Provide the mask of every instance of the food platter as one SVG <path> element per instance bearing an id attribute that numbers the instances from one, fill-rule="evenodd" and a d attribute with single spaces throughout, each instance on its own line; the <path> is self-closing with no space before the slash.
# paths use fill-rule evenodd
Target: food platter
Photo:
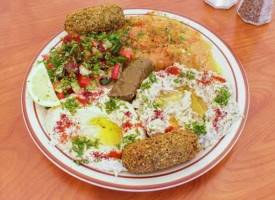
<path id="1" fill-rule="evenodd" d="M 112 173 L 102 171 L 83 164 L 77 165 L 73 162 L 72 158 L 63 152 L 56 146 L 51 143 L 50 139 L 45 130 L 45 108 L 34 103 L 26 90 L 27 78 L 25 79 L 22 94 L 22 110 L 25 122 L 31 137 L 37 146 L 48 159 L 61 169 L 71 175 L 85 182 L 106 188 L 123 191 L 138 191 L 138 192 L 159 190 L 174 187 L 188 182 L 200 176 L 208 171 L 221 161 L 232 148 L 237 141 L 241 133 L 246 121 L 249 105 L 249 93 L 247 79 L 243 68 L 230 47 L 211 31 L 202 25 L 186 17 L 162 11 L 155 11 L 153 15 L 158 15 L 178 20 L 190 27 L 199 32 L 206 41 L 211 44 L 213 57 L 219 65 L 221 69 L 221 74 L 229 81 L 232 86 L 234 96 L 237 102 L 242 117 L 235 122 L 231 128 L 229 133 L 216 144 L 202 151 L 193 159 L 180 165 L 160 171 L 138 175 L 131 174 L 127 172 L 123 172 L 116 176 Z M 26 78 L 37 61 L 42 59 L 42 55 L 48 53 L 52 47 L 54 47 L 60 43 L 60 38 L 65 36 L 67 33 L 63 31 L 56 36 L 38 53 L 27 72 Z M 126 9 L 124 12 L 126 16 L 143 15 L 153 11 L 148 9 Z"/>

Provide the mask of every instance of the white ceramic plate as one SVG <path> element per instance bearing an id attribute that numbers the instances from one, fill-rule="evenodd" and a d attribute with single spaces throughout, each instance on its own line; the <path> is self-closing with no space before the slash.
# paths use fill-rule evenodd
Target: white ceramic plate
<path id="1" fill-rule="evenodd" d="M 235 97 L 243 117 L 234 123 L 229 134 L 222 138 L 216 145 L 201 152 L 192 160 L 186 163 L 164 170 L 153 173 L 142 175 L 135 175 L 124 172 L 117 177 L 111 173 L 100 171 L 84 165 L 77 166 L 70 157 L 64 153 L 58 148 L 50 143 L 50 139 L 45 131 L 45 108 L 37 105 L 31 99 L 26 90 L 26 78 L 24 82 L 22 94 L 22 110 L 26 125 L 33 140 L 44 155 L 57 166 L 69 174 L 88 183 L 106 188 L 124 191 L 150 191 L 170 188 L 190 181 L 200 176 L 208 171 L 221 161 L 234 145 L 238 139 L 244 126 L 247 116 L 249 104 L 249 93 L 247 79 L 244 70 L 235 55 L 226 43 L 212 32 L 200 24 L 188 18 L 167 12 L 158 11 L 154 14 L 176 19 L 182 22 L 201 33 L 205 40 L 209 42 L 212 46 L 212 52 L 214 57 L 221 67 L 222 73 L 232 85 Z M 50 51 L 50 49 L 60 43 L 60 38 L 66 35 L 65 30 L 50 41 L 39 53 L 28 70 L 26 77 L 27 77 L 32 67 L 38 60 L 42 60 L 42 56 Z M 153 10 L 141 9 L 128 9 L 124 11 L 126 15 L 143 15 Z"/>

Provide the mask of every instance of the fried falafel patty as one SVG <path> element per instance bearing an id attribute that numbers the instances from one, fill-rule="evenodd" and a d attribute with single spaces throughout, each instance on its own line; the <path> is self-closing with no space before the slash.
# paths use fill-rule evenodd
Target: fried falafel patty
<path id="1" fill-rule="evenodd" d="M 171 167 L 184 162 L 191 160 L 200 150 L 198 141 L 198 137 L 195 133 L 191 131 L 179 130 L 175 130 L 168 133 L 163 134 L 159 134 L 153 137 L 142 140 L 132 144 L 126 147 L 123 151 L 122 160 L 124 167 L 128 169 L 130 173 L 141 174 Z"/>
<path id="2" fill-rule="evenodd" d="M 69 14 L 67 16 L 64 25 L 65 30 L 69 33 L 72 34 L 81 34 L 86 32 L 97 31 L 105 31 L 112 30 L 120 28 L 126 23 L 126 19 L 122 8 L 116 5 L 102 5 L 104 6 L 96 7 L 91 7 L 85 8 Z"/>

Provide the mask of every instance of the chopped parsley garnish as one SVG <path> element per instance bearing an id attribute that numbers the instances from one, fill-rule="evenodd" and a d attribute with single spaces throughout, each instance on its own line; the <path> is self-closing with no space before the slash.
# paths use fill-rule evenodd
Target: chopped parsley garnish
<path id="1" fill-rule="evenodd" d="M 79 160 L 72 160 L 78 165 L 80 165 L 82 163 L 88 164 L 90 162 L 86 159 L 83 159 Z"/>
<path id="2" fill-rule="evenodd" d="M 185 129 L 188 130 L 192 130 L 191 124 L 189 124 L 185 123 Z"/>
<path id="3" fill-rule="evenodd" d="M 173 80 L 175 83 L 179 83 L 181 81 L 179 79 L 175 79 Z"/>
<path id="4" fill-rule="evenodd" d="M 185 72 L 187 73 L 183 72 L 179 72 L 179 77 L 185 77 L 189 80 L 191 80 L 195 78 L 195 76 L 194 72 L 190 71 Z"/>
<path id="5" fill-rule="evenodd" d="M 142 83 L 140 88 L 142 89 L 142 90 L 151 88 L 152 83 L 153 83 L 157 82 L 157 78 L 156 77 L 153 73 L 149 75 L 149 81 L 145 82 Z"/>
<path id="6" fill-rule="evenodd" d="M 162 108 L 164 106 L 162 104 L 158 103 L 155 102 L 153 105 L 153 106 L 155 109 Z"/>
<path id="7" fill-rule="evenodd" d="M 157 79 L 155 75 L 154 74 L 150 74 L 149 79 L 151 82 L 152 83 L 157 82 Z"/>
<path id="8" fill-rule="evenodd" d="M 65 102 L 61 102 L 62 108 L 63 109 L 65 108 L 66 109 L 73 115 L 75 114 L 78 108 L 80 108 L 80 104 L 78 102 L 75 98 L 67 98 Z"/>
<path id="9" fill-rule="evenodd" d="M 190 124 L 186 124 L 185 122 L 185 129 L 188 130 L 192 130 L 198 135 L 205 135 L 207 133 L 206 130 L 205 123 L 203 122 L 193 122 Z"/>
<path id="10" fill-rule="evenodd" d="M 126 147 L 131 144 L 137 141 L 137 135 L 135 134 L 131 134 L 122 138 L 122 142 L 124 145 L 124 147 Z"/>
<path id="11" fill-rule="evenodd" d="M 92 147 L 98 148 L 99 142 L 99 140 L 97 139 L 93 141 L 90 141 L 92 140 L 85 138 L 87 137 L 75 137 L 72 141 L 72 146 L 71 150 L 77 153 L 77 157 L 79 157 L 83 156 L 85 150 L 87 150 L 91 148 Z"/>
<path id="12" fill-rule="evenodd" d="M 183 72 L 178 72 L 180 73 L 180 77 L 185 77 L 185 73 Z"/>
<path id="13" fill-rule="evenodd" d="M 111 112 L 120 108 L 119 99 L 120 98 L 115 97 L 117 98 L 112 98 L 108 101 L 105 103 L 106 108 L 105 106 L 105 108 L 107 113 L 110 114 Z"/>
<path id="14" fill-rule="evenodd" d="M 119 42 L 114 45 L 113 46 L 111 49 L 111 51 L 113 54 L 117 54 L 122 47 L 122 43 L 120 42 Z"/>
<path id="15" fill-rule="evenodd" d="M 130 39 L 129 39 L 125 41 L 125 44 L 129 44 L 133 41 Z"/>
<path id="16" fill-rule="evenodd" d="M 195 78 L 195 76 L 194 72 L 188 71 L 187 70 L 186 77 L 188 80 L 191 80 Z"/>
<path id="17" fill-rule="evenodd" d="M 185 39 L 181 34 L 179 37 L 180 40 L 185 41 Z"/>
<path id="18" fill-rule="evenodd" d="M 111 53 L 107 52 L 104 54 L 104 57 L 106 60 L 110 65 L 114 65 L 118 63 L 122 63 L 126 61 L 128 61 L 126 60 L 128 59 L 123 56 L 116 56 L 116 57 L 111 55 Z"/>
<path id="19" fill-rule="evenodd" d="M 192 123 L 193 129 L 193 130 L 197 135 L 201 135 L 201 134 L 205 135 L 207 133 L 206 130 L 205 124 L 202 122 L 198 123 L 200 122 L 194 122 Z"/>
<path id="20" fill-rule="evenodd" d="M 145 89 L 149 89 L 151 87 L 151 83 L 149 81 L 147 82 L 142 83 L 140 88 L 143 90 Z"/>
<path id="21" fill-rule="evenodd" d="M 214 99 L 215 102 L 221 105 L 225 105 L 225 107 L 228 103 L 228 101 L 231 96 L 230 92 L 225 88 L 221 88 L 219 92 L 218 90 L 218 94 Z"/>

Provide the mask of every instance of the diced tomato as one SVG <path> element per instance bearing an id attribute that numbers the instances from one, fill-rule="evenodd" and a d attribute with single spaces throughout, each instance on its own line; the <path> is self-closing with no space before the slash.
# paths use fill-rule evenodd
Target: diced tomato
<path id="1" fill-rule="evenodd" d="M 116 159 L 120 159 L 122 156 L 122 152 L 118 152 L 114 150 L 112 150 L 108 155 L 108 157 Z"/>
<path id="2" fill-rule="evenodd" d="M 71 40 L 75 37 L 73 35 L 69 34 L 67 35 L 63 38 L 63 42 L 66 43 L 71 42 Z"/>
<path id="3" fill-rule="evenodd" d="M 59 93 L 58 91 L 56 94 L 59 100 L 66 98 L 65 97 L 65 96 L 64 92 Z"/>
<path id="4" fill-rule="evenodd" d="M 91 80 L 94 80 L 95 78 L 95 74 L 93 73 L 90 74 Z"/>
<path id="5" fill-rule="evenodd" d="M 165 133 L 170 132 L 176 129 L 175 127 L 171 126 L 170 126 L 165 129 Z"/>
<path id="6" fill-rule="evenodd" d="M 117 64 L 113 67 L 113 71 L 111 77 L 113 79 L 118 79 L 119 72 L 120 68 L 120 64 L 119 63 Z"/>
<path id="7" fill-rule="evenodd" d="M 74 39 L 77 43 L 81 44 L 81 40 L 79 35 L 76 35 L 74 38 Z"/>
<path id="8" fill-rule="evenodd" d="M 53 68 L 53 64 L 52 63 L 48 63 L 50 64 L 47 64 L 47 67 L 51 69 Z"/>
<path id="9" fill-rule="evenodd" d="M 78 83 L 81 87 L 85 87 L 89 85 L 90 85 L 91 80 L 90 79 L 88 76 L 84 76 L 80 74 L 78 77 Z"/>
<path id="10" fill-rule="evenodd" d="M 131 59 L 133 55 L 133 50 L 130 48 L 124 48 L 126 49 L 122 49 L 118 52 L 129 60 L 131 60 Z"/>
<path id="11" fill-rule="evenodd" d="M 224 78 L 217 76 L 212 75 L 211 78 L 222 83 L 225 83 L 226 81 Z"/>
<path id="12" fill-rule="evenodd" d="M 76 97 L 77 100 L 84 106 L 88 105 L 87 99 L 79 98 L 81 97 Z"/>
<path id="13" fill-rule="evenodd" d="M 70 94 L 74 93 L 73 89 L 72 88 L 68 88 L 70 89 L 67 89 L 67 92 Z"/>
<path id="14" fill-rule="evenodd" d="M 42 54 L 43 61 L 47 60 L 49 57 L 49 55 L 47 54 L 43 55 Z"/>
<path id="15" fill-rule="evenodd" d="M 168 67 L 166 70 L 167 73 L 175 75 L 179 75 L 180 69 L 176 67 Z"/>

